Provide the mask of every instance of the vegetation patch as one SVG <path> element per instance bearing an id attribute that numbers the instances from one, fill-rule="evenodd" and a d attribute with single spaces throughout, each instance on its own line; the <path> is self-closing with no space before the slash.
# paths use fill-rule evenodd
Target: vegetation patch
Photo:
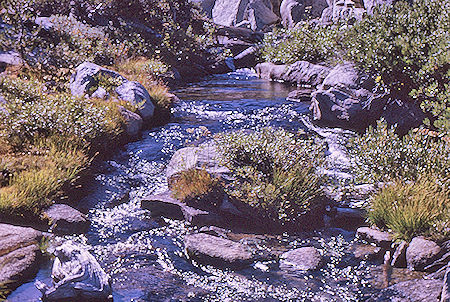
<path id="1" fill-rule="evenodd" d="M 384 121 L 378 121 L 377 127 L 369 127 L 363 135 L 356 137 L 350 141 L 349 150 L 355 165 L 355 171 L 358 181 L 366 183 L 387 182 L 397 179 L 401 179 L 407 181 L 415 181 L 422 175 L 435 175 L 436 178 L 443 180 L 450 175 L 450 151 L 448 138 L 431 131 L 423 130 L 414 130 L 402 137 L 398 136 L 395 132 L 395 127 L 388 127 Z"/>
<path id="2" fill-rule="evenodd" d="M 308 228 L 307 216 L 322 207 L 322 195 L 321 186 L 324 178 L 317 173 L 323 163 L 324 155 L 323 146 L 311 140 L 302 139 L 295 134 L 284 130 L 277 130 L 270 128 L 266 128 L 253 132 L 240 131 L 221 134 L 216 139 L 218 147 L 223 159 L 223 164 L 229 168 L 235 176 L 235 180 L 225 188 L 228 194 L 249 205 L 271 220 L 287 227 L 299 228 L 303 227 Z"/>
<path id="3" fill-rule="evenodd" d="M 371 16 L 366 16 L 363 20 L 352 25 L 337 24 L 323 27 L 317 27 L 306 24 L 291 30 L 280 30 L 266 36 L 263 45 L 262 56 L 267 61 L 284 64 L 289 64 L 299 60 L 314 62 L 338 62 L 342 60 L 352 61 L 362 70 L 368 73 L 380 85 L 390 92 L 392 97 L 411 102 L 417 102 L 428 115 L 427 125 L 443 131 L 449 131 L 450 127 L 449 85 L 450 73 L 449 68 L 450 56 L 449 35 L 450 17 L 447 12 L 450 8 L 450 1 L 426 0 L 412 1 L 397 1 L 392 5 L 379 6 Z"/>
<path id="4" fill-rule="evenodd" d="M 204 198 L 220 191 L 221 191 L 221 185 L 219 179 L 216 178 L 203 169 L 192 168 L 181 172 L 175 175 L 170 185 L 174 197 L 179 200 L 185 202 L 189 200 L 198 200 Z"/>
<path id="5" fill-rule="evenodd" d="M 441 240 L 449 237 L 450 233 L 450 180 L 447 176 L 446 180 L 437 180 L 432 176 L 422 176 L 415 182 L 405 182 L 400 180 L 396 180 L 386 186 L 372 198 L 368 210 L 368 218 L 371 223 L 381 228 L 393 230 L 397 238 L 409 241 L 414 237 L 420 235 L 428 235 Z"/>
<path id="6" fill-rule="evenodd" d="M 120 139 L 124 126 L 124 121 L 119 111 L 120 103 L 108 102 L 101 100 L 95 100 L 77 99 L 66 93 L 46 93 L 44 85 L 36 80 L 2 77 L 0 81 L 0 94 L 5 98 L 6 102 L 0 111 L 0 139 L 2 143 L 0 165 L 0 215 L 11 219 L 15 217 L 21 219 L 38 218 L 42 210 L 52 204 L 54 197 L 58 195 L 65 184 L 76 180 L 82 170 L 88 167 L 94 155 L 98 152 L 104 152 L 110 149 L 110 144 Z"/>

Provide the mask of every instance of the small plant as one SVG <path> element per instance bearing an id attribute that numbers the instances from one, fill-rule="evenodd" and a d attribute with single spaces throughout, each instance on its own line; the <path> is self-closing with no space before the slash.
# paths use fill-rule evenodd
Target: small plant
<path id="1" fill-rule="evenodd" d="M 190 169 L 182 171 L 177 174 L 171 182 L 170 186 L 174 197 L 179 200 L 184 202 L 188 200 L 198 199 L 204 197 L 220 188 L 220 182 L 218 179 L 211 175 L 204 169 L 190 168 Z"/>
<path id="2" fill-rule="evenodd" d="M 414 237 L 420 235 L 432 235 L 436 237 L 440 236 L 443 238 L 450 236 L 450 227 L 449 223 L 450 219 L 450 179 L 437 180 L 432 176 L 422 176 L 415 182 L 406 183 L 400 180 L 396 180 L 383 188 L 371 199 L 368 209 L 368 220 L 373 224 L 381 228 L 390 229 L 394 232 L 397 238 L 409 241 Z"/>
<path id="3" fill-rule="evenodd" d="M 402 138 L 395 133 L 395 127 L 388 127 L 386 123 L 382 120 L 377 122 L 377 127 L 369 127 L 363 135 L 356 137 L 350 141 L 350 153 L 354 159 L 355 169 L 357 180 L 371 183 L 387 181 L 395 179 L 400 179 L 414 181 L 421 175 L 428 174 L 432 174 L 439 178 L 443 179 L 450 174 L 450 149 L 446 140 L 441 137 L 435 137 L 424 131 L 413 130 Z"/>
<path id="4" fill-rule="evenodd" d="M 324 179 L 317 171 L 322 164 L 324 159 L 323 146 L 312 141 L 301 139 L 294 134 L 283 130 L 275 130 L 270 127 L 251 133 L 243 131 L 221 134 L 216 139 L 219 151 L 222 155 L 223 163 L 232 171 L 236 178 L 232 183 L 225 188 L 228 194 L 248 204 L 273 221 L 286 226 L 296 226 L 306 216 L 322 206 L 322 195 L 321 186 Z"/>

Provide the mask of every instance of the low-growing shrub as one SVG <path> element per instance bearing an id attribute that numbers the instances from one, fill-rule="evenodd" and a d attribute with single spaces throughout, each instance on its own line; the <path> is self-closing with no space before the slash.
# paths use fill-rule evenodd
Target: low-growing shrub
<path id="1" fill-rule="evenodd" d="M 394 181 L 383 188 L 371 199 L 368 209 L 368 218 L 371 223 L 379 227 L 390 229 L 394 232 L 397 238 L 409 241 L 414 237 L 420 235 L 431 235 L 435 237 L 444 238 L 450 236 L 450 179 L 447 177 L 446 179 L 437 181 L 433 176 L 422 176 L 415 182 L 406 182 L 398 180 Z"/>
<path id="2" fill-rule="evenodd" d="M 281 30 L 276 30 L 272 33 L 266 34 L 263 43 L 263 47 L 262 56 L 265 61 L 281 64 L 290 64 L 300 60 L 308 61 L 314 63 L 322 62 L 334 57 L 338 57 L 341 50 L 340 43 L 344 39 L 345 31 L 337 26 L 329 27 L 315 27 L 306 23 L 301 26 L 293 29 Z"/>
<path id="3" fill-rule="evenodd" d="M 308 214 L 322 207 L 322 193 L 321 188 L 323 177 L 319 175 L 318 170 L 322 165 L 324 157 L 323 146 L 311 140 L 300 139 L 296 134 L 283 130 L 277 130 L 266 128 L 261 130 L 253 132 L 240 131 L 222 134 L 216 137 L 219 151 L 222 155 L 224 165 L 228 167 L 236 177 L 234 181 L 225 188 L 228 194 L 246 203 L 274 222 L 290 227 L 298 227 L 301 220 Z"/>
<path id="4" fill-rule="evenodd" d="M 0 126 L 2 138 L 17 150 L 23 149 L 26 145 L 32 145 L 35 139 L 58 136 L 73 140 L 78 140 L 80 144 L 87 147 L 94 142 L 111 139 L 118 136 L 122 131 L 122 126 L 123 119 L 115 103 L 111 102 L 96 102 L 75 98 L 66 93 L 50 94 L 43 93 L 43 86 L 40 82 L 16 79 L 2 78 L 0 82 L 0 91 L 8 102 L 4 105 L 5 111 L 0 111 Z"/>
<path id="5" fill-rule="evenodd" d="M 356 137 L 350 141 L 349 150 L 354 162 L 355 171 L 358 181 L 373 183 L 378 182 L 390 181 L 394 179 L 399 179 L 415 181 L 420 175 L 433 174 L 438 178 L 443 179 L 450 174 L 450 150 L 448 141 L 440 137 L 435 137 L 430 135 L 425 131 L 416 130 L 409 133 L 403 137 L 399 137 L 395 132 L 395 127 L 388 127 L 384 121 L 378 121 L 377 127 L 369 127 L 364 134 Z"/>

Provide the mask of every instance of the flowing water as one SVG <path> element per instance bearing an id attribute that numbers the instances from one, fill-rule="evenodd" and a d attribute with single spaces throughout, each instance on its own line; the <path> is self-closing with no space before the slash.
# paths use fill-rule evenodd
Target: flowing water
<path id="1" fill-rule="evenodd" d="M 96 177 L 86 188 L 88 193 L 79 203 L 81 208 L 86 210 L 92 223 L 90 230 L 86 235 L 66 237 L 86 246 L 112 278 L 115 301 L 362 301 L 371 291 L 369 272 L 375 267 L 365 262 L 355 261 L 349 250 L 354 233 L 330 228 L 296 236 L 248 235 L 236 234 L 235 239 L 248 244 L 256 250 L 270 251 L 276 254 L 300 246 L 316 246 L 326 258 L 326 263 L 321 270 L 313 273 L 289 273 L 281 270 L 276 261 L 260 261 L 245 269 L 235 271 L 219 269 L 194 263 L 187 258 L 183 249 L 183 235 L 197 229 L 180 221 L 153 219 L 146 210 L 140 209 L 140 201 L 144 196 L 165 191 L 167 186 L 164 172 L 165 166 L 175 151 L 201 138 L 205 127 L 212 133 L 236 129 L 254 129 L 267 126 L 282 127 L 291 130 L 306 129 L 308 110 L 308 104 L 287 101 L 286 96 L 291 88 L 281 84 L 257 79 L 250 71 L 242 71 L 225 75 L 215 76 L 175 92 L 183 100 L 173 108 L 174 117 L 171 122 L 161 127 L 144 132 L 140 140 L 128 144 L 111 159 L 101 164 L 96 173 Z M 323 138 L 333 138 L 329 146 L 330 156 L 334 157 L 337 167 L 327 172 L 347 177 L 345 168 L 348 164 L 335 137 L 343 134 L 318 129 Z M 34 288 L 32 281 L 20 287 L 7 300 L 16 302 L 39 301 L 40 293 Z M 50 262 L 40 270 L 36 278 L 50 284 Z"/>

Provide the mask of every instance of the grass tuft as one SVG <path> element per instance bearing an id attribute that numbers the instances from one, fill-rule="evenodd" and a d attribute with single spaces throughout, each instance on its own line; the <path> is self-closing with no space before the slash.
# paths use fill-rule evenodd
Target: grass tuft
<path id="1" fill-rule="evenodd" d="M 450 191 L 449 187 L 450 179 L 447 179 L 442 182 L 437 180 L 431 176 L 422 176 L 415 182 L 406 183 L 403 181 L 397 180 L 383 188 L 380 192 L 375 195 L 371 201 L 368 212 L 368 220 L 379 227 L 390 229 L 394 232 L 397 238 L 409 241 L 416 236 L 425 234 L 443 238 L 450 236 Z"/>

